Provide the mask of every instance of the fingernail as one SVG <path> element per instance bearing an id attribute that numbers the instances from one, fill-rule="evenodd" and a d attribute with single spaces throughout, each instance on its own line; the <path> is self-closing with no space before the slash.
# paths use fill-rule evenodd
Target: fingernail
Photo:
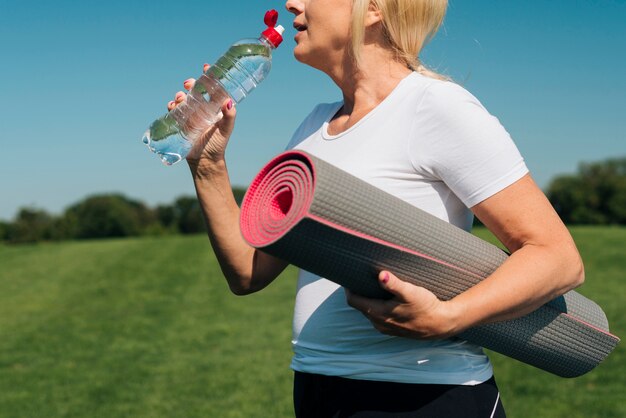
<path id="1" fill-rule="evenodd" d="M 185 87 L 192 82 L 192 79 L 190 78 L 186 80 L 185 80 L 183 84 Z"/>
<path id="2" fill-rule="evenodd" d="M 227 105 L 227 109 L 230 110 L 231 110 L 233 106 L 233 102 L 231 98 L 231 101 L 230 99 Z"/>
<path id="3" fill-rule="evenodd" d="M 382 276 L 381 280 L 384 284 L 388 283 L 390 276 L 389 278 L 389 274 L 388 272 L 384 272 Z"/>
<path id="4" fill-rule="evenodd" d="M 177 100 L 183 96 L 185 94 L 181 92 L 179 92 L 175 95 L 175 99 Z"/>
<path id="5" fill-rule="evenodd" d="M 175 102 L 173 101 L 168 102 L 168 106 L 167 104 L 168 108 L 169 108 L 173 106 L 174 106 Z"/>

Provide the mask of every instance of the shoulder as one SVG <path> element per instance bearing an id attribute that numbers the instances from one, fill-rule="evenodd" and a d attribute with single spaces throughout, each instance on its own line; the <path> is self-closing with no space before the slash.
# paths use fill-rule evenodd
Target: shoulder
<path id="1" fill-rule="evenodd" d="M 454 82 L 441 80 L 429 79 L 424 84 L 422 98 L 420 104 L 419 111 L 424 112 L 425 116 L 428 116 L 441 118 L 448 123 L 455 120 L 462 121 L 466 116 L 470 115 L 473 117 L 477 115 L 491 116 L 481 102 L 475 96 L 462 86 Z"/>
<path id="2" fill-rule="evenodd" d="M 414 167 L 418 170 L 429 173 L 434 177 L 441 180 L 469 207 L 475 204 L 518 179 L 527 172 L 523 159 L 512 138 L 496 117 L 490 114 L 476 97 L 461 86 L 451 82 L 432 80 L 428 84 L 415 114 L 415 122 L 411 137 L 408 141 L 409 154 Z"/>
<path id="3" fill-rule="evenodd" d="M 437 141 L 445 139 L 445 143 L 450 146 L 456 142 L 460 142 L 467 145 L 479 143 L 483 143 L 487 137 L 493 140 L 509 140 L 508 135 L 498 118 L 491 114 L 483 105 L 479 99 L 462 86 L 451 81 L 428 79 L 424 83 L 423 91 L 420 102 L 415 109 L 415 125 L 422 133 L 427 132 L 433 135 L 427 135 Z"/>
<path id="4" fill-rule="evenodd" d="M 421 125 L 442 123 L 447 125 L 468 122 L 477 115 L 490 116 L 486 109 L 476 97 L 462 86 L 452 81 L 434 79 L 414 72 L 401 85 L 402 93 L 397 96 L 407 110 Z"/>

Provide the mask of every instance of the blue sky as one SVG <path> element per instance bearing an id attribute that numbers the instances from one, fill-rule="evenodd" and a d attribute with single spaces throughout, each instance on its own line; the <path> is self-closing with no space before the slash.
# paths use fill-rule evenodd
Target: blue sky
<path id="1" fill-rule="evenodd" d="M 194 194 L 186 163 L 166 167 L 140 143 L 142 133 L 152 120 L 164 113 L 165 106 L 186 78 L 200 74 L 202 63 L 216 60 L 234 40 L 256 36 L 263 29 L 262 18 L 268 8 L 280 10 L 279 22 L 286 26 L 285 41 L 274 54 L 274 67 L 268 79 L 239 108 L 238 122 L 227 156 L 233 184 L 246 186 L 264 163 L 282 150 L 295 128 L 316 103 L 339 100 L 338 91 L 326 76 L 298 63 L 292 57 L 293 40 L 292 15 L 285 12 L 283 1 L 118 1 L 58 1 L 0 0 L 0 145 L 0 219 L 11 220 L 20 207 L 37 207 L 56 214 L 93 193 L 120 192 L 151 205 L 172 202 L 177 196 Z M 511 133 L 539 185 L 545 187 L 555 175 L 575 172 L 579 163 L 626 155 L 626 2 L 622 0 L 452 0 L 444 27 L 423 54 L 424 62 L 439 71 L 448 74 L 477 96 Z"/>

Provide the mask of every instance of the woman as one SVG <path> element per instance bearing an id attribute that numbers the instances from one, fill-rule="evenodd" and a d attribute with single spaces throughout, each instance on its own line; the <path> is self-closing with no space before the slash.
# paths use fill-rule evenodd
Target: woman
<path id="1" fill-rule="evenodd" d="M 584 277 L 581 259 L 569 233 L 529 174 L 519 153 L 508 134 L 469 92 L 422 67 L 418 57 L 423 45 L 435 34 L 445 15 L 447 0 L 288 0 L 285 6 L 294 16 L 296 60 L 325 72 L 342 91 L 342 102 L 318 105 L 295 133 L 288 147 L 303 149 L 459 227 L 470 230 L 473 212 L 513 254 L 486 280 L 449 301 L 441 301 L 425 289 L 400 281 L 392 272 L 380 271 L 379 284 L 395 296 L 389 301 L 371 300 L 348 292 L 333 283 L 304 271 L 300 272 L 294 319 L 294 404 L 297 416 L 405 416 L 482 417 L 505 416 L 490 364 L 480 347 L 450 337 L 472 326 L 519 317 L 582 283 Z M 232 195 L 224 155 L 237 113 L 229 100 L 222 107 L 224 118 L 202 137 L 188 158 L 196 189 L 206 219 L 210 240 L 232 291 L 239 295 L 253 293 L 267 286 L 286 266 L 285 262 L 249 247 L 241 238 L 238 221 L 239 210 Z M 171 110 L 186 97 L 181 91 L 168 106 Z M 193 84 L 192 78 L 184 83 L 188 90 Z"/>

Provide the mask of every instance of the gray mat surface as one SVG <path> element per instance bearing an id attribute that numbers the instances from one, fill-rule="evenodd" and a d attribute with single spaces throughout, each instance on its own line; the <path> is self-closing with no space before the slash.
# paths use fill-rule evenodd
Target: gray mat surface
<path id="1" fill-rule="evenodd" d="M 275 158 L 258 174 L 247 193 L 242 206 L 241 227 L 244 237 L 251 245 L 366 296 L 382 298 L 390 297 L 377 283 L 377 273 L 383 269 L 391 271 L 403 280 L 425 287 L 444 300 L 452 298 L 487 277 L 509 257 L 504 251 L 369 184 L 319 159 L 303 152 L 290 151 Z M 599 305 L 572 290 L 530 314 L 514 320 L 475 327 L 463 333 L 458 337 L 563 377 L 579 376 L 593 369 L 615 348 L 620 339 L 609 333 L 607 318 Z"/>

